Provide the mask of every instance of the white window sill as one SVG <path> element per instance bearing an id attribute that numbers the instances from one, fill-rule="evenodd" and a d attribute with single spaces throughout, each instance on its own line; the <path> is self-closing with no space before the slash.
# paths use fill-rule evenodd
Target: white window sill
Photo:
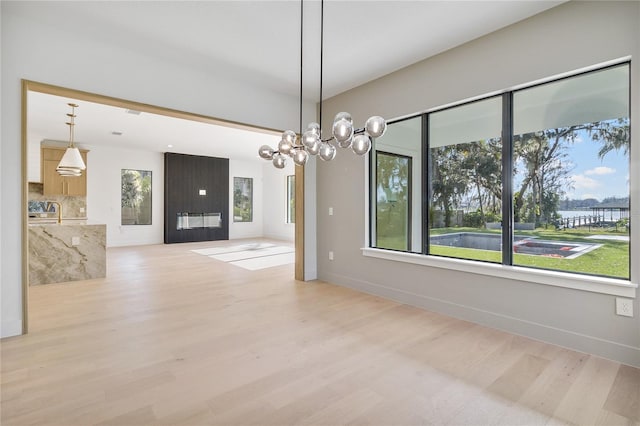
<path id="1" fill-rule="evenodd" d="M 456 259 L 395 251 L 373 248 L 362 248 L 363 256 L 434 267 L 479 274 L 528 282 L 593 292 L 624 297 L 635 298 L 638 285 L 624 280 L 537 269 L 480 262 L 460 259 Z"/>

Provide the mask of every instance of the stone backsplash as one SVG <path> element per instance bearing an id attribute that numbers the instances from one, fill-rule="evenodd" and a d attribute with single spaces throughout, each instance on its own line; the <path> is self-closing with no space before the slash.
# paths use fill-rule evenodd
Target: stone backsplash
<path id="1" fill-rule="evenodd" d="M 36 202 L 41 202 L 54 201 L 60 203 L 62 210 L 62 218 L 86 218 L 87 216 L 86 196 L 75 196 L 53 195 L 47 196 L 43 195 L 43 184 L 35 182 L 28 182 L 28 198 L 30 206 L 30 210 L 39 210 L 39 206 Z"/>

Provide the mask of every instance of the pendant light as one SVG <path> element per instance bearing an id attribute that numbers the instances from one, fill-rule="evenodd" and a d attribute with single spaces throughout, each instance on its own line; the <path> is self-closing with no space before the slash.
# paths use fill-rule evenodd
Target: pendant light
<path id="1" fill-rule="evenodd" d="M 323 161 L 330 161 L 335 158 L 338 146 L 345 149 L 350 148 L 356 154 L 361 156 L 368 153 L 372 145 L 372 138 L 382 137 L 385 132 L 387 125 L 385 119 L 379 116 L 372 116 L 366 122 L 364 127 L 359 129 L 354 128 L 350 113 L 341 112 L 336 115 L 332 126 L 332 135 L 326 139 L 322 139 L 321 129 L 322 119 L 324 25 L 324 0 L 321 0 L 320 75 L 320 91 L 319 118 L 320 124 L 313 122 L 308 125 L 306 131 L 302 132 L 302 65 L 303 31 L 303 8 L 304 0 L 301 0 L 300 47 L 300 139 L 292 130 L 285 130 L 276 150 L 266 144 L 259 148 L 258 154 L 261 158 L 271 161 L 275 167 L 281 169 L 285 167 L 287 157 L 291 157 L 296 165 L 304 166 L 310 155 L 318 155 Z"/>
<path id="2" fill-rule="evenodd" d="M 71 108 L 71 113 L 66 114 L 70 119 L 66 123 L 69 127 L 70 133 L 69 144 L 61 160 L 56 169 L 57 172 L 62 176 L 76 177 L 81 176 L 82 172 L 86 167 L 79 150 L 74 144 L 74 128 L 75 124 L 74 120 L 76 116 L 75 114 L 75 110 L 78 106 L 77 104 L 69 103 L 68 104 Z"/>

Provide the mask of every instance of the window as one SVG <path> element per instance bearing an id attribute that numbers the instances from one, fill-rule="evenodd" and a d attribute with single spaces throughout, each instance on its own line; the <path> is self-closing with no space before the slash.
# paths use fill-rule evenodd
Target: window
<path id="1" fill-rule="evenodd" d="M 513 94 L 513 177 L 514 265 L 526 266 L 623 278 L 629 278 L 629 152 L 630 145 L 629 106 L 629 66 L 622 65 L 518 91 Z"/>
<path id="2" fill-rule="evenodd" d="M 371 188 L 371 211 L 372 219 L 371 240 L 374 247 L 422 253 L 422 189 L 421 181 L 422 117 L 417 117 L 390 124 L 384 137 L 377 140 L 373 153 L 375 161 L 371 170 L 371 182 L 375 183 Z"/>
<path id="3" fill-rule="evenodd" d="M 429 118 L 429 163 L 430 198 L 428 222 L 430 227 L 429 254 L 496 262 L 501 262 L 501 251 L 502 237 L 501 230 L 502 210 L 501 193 L 502 155 L 501 128 L 501 97 L 495 97 L 431 114 Z"/>
<path id="4" fill-rule="evenodd" d="M 411 218 L 411 157 L 377 151 L 376 156 L 376 227 L 377 247 L 408 251 L 411 244 L 410 226 Z"/>
<path id="5" fill-rule="evenodd" d="M 233 215 L 234 222 L 252 222 L 252 216 L 253 210 L 252 205 L 253 191 L 252 178 L 234 177 L 234 217 Z"/>
<path id="6" fill-rule="evenodd" d="M 287 192 L 286 203 L 286 223 L 295 223 L 295 175 L 288 175 L 286 181 Z"/>
<path id="7" fill-rule="evenodd" d="M 121 225 L 152 225 L 152 171 L 125 169 L 121 169 Z"/>
<path id="8" fill-rule="evenodd" d="M 629 179 L 630 173 L 629 64 L 625 63 L 421 115 L 390 124 L 385 136 L 377 139 L 371 157 L 371 246 L 436 256 L 625 279 L 630 279 L 630 224 Z"/>

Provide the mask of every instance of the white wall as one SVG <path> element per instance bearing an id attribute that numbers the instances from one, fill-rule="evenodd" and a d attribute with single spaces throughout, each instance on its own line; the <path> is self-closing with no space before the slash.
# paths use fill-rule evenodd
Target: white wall
<path id="1" fill-rule="evenodd" d="M 291 160 L 288 160 L 284 169 L 276 169 L 270 162 L 266 162 L 262 165 L 263 171 L 264 201 L 265 206 L 263 218 L 263 232 L 265 237 L 289 241 L 294 241 L 295 233 L 295 225 L 290 223 L 286 223 L 286 194 L 287 184 L 286 180 L 287 176 L 295 174 L 295 166 Z"/>
<path id="2" fill-rule="evenodd" d="M 318 277 L 322 279 L 457 317 L 635 365 L 640 367 L 640 297 L 634 299 L 634 319 L 615 315 L 615 296 L 545 285 L 527 281 L 495 277 L 448 269 L 363 257 L 361 249 L 365 243 L 364 208 L 367 192 L 364 160 L 339 153 L 335 161 L 318 164 L 317 182 L 318 204 Z M 632 257 L 640 250 L 640 162 L 640 68 L 640 2 L 568 2 L 528 19 L 339 95 L 325 102 L 326 115 L 330 117 L 339 111 L 349 111 L 357 124 L 374 114 L 392 119 L 616 59 L 632 56 L 631 77 L 632 128 L 631 153 L 631 233 Z M 632 262 L 631 276 L 634 283 L 640 282 L 640 262 Z M 328 250 L 334 250 L 335 261 L 327 261 Z M 334 216 L 326 214 L 328 206 L 334 206 Z"/>
<path id="3" fill-rule="evenodd" d="M 162 153 L 83 144 L 83 148 L 89 149 L 87 161 L 87 216 L 90 222 L 107 224 L 107 247 L 153 244 L 163 244 L 164 226 L 164 162 Z M 152 172 L 152 225 L 121 225 L 121 169 L 147 170 Z"/>
<path id="4" fill-rule="evenodd" d="M 20 334 L 22 327 L 21 227 L 22 203 L 21 190 L 22 170 L 20 124 L 21 100 L 21 78 L 90 92 L 264 127 L 285 129 L 298 127 L 298 99 L 248 84 L 230 77 L 185 67 L 177 62 L 161 60 L 147 54 L 130 50 L 124 45 L 112 42 L 109 34 L 76 34 L 72 25 L 47 26 L 32 17 L 39 7 L 39 2 L 11 2 L 1 1 L 0 5 L 1 21 L 1 115 L 0 177 L 2 220 L 0 224 L 1 314 L 1 337 Z M 313 113 L 304 122 L 311 121 L 315 112 L 313 104 L 305 103 L 305 114 Z M 73 22 L 76 17 L 69 15 L 69 22 Z"/>
<path id="5" fill-rule="evenodd" d="M 41 173 L 41 142 L 44 138 L 39 135 L 27 134 L 27 182 L 42 182 Z"/>
<path id="6" fill-rule="evenodd" d="M 254 238 L 263 237 L 263 217 L 265 209 L 269 207 L 264 205 L 263 198 L 263 176 L 262 160 L 250 161 L 243 161 L 230 159 L 229 164 L 229 239 Z M 234 177 L 253 178 L 253 222 L 234 222 L 233 217 L 233 211 L 234 201 L 233 197 L 234 189 Z"/>

